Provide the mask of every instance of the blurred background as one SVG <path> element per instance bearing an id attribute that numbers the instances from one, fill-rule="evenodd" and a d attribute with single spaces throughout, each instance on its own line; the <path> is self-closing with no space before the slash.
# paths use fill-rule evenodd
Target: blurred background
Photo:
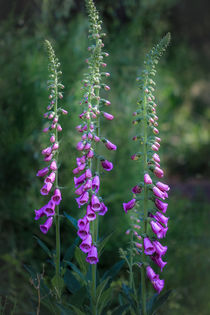
<path id="1" fill-rule="evenodd" d="M 132 113 L 135 109 L 138 96 L 136 78 L 141 69 L 145 54 L 169 30 L 172 35 L 172 41 L 166 53 L 162 58 L 158 67 L 156 96 L 159 105 L 158 110 L 162 143 L 160 153 L 166 174 L 165 181 L 171 185 L 168 213 L 170 217 L 169 228 L 165 242 L 169 247 L 166 259 L 168 263 L 163 273 L 167 289 L 173 288 L 171 298 L 158 314 L 183 315 L 190 314 L 206 315 L 210 313 L 210 278 L 209 271 L 210 243 L 209 220 L 210 182 L 209 178 L 210 134 L 210 59 L 210 2 L 206 0 L 195 1 L 185 0 L 95 0 L 96 5 L 103 20 L 103 28 L 108 35 L 105 39 L 105 47 L 109 54 L 107 70 L 111 72 L 111 79 L 106 81 L 112 87 L 108 97 L 112 104 L 109 111 L 116 116 L 114 122 L 102 122 L 103 134 L 118 146 L 118 152 L 106 152 L 106 157 L 114 162 L 114 172 L 104 175 L 102 190 L 110 211 L 101 221 L 100 234 L 115 231 L 101 259 L 100 269 L 108 268 L 119 259 L 118 248 L 126 246 L 128 239 L 125 233 L 128 227 L 128 219 L 123 212 L 121 203 L 131 199 L 130 189 L 137 183 L 139 163 L 131 161 L 130 156 L 138 150 L 137 143 L 132 143 L 131 139 L 135 134 L 135 129 L 132 124 Z M 7 303 L 6 314 L 16 305 L 14 314 L 29 314 L 33 309 L 31 296 L 35 292 L 29 281 L 29 276 L 23 268 L 24 264 L 33 266 L 40 273 L 47 255 L 39 248 L 33 234 L 44 240 L 50 248 L 54 248 L 54 228 L 44 237 L 39 230 L 38 223 L 34 221 L 34 210 L 42 207 L 43 199 L 39 193 L 41 182 L 36 176 L 37 170 L 43 166 L 40 152 L 48 141 L 47 136 L 41 133 L 44 122 L 43 116 L 48 100 L 46 82 L 48 78 L 48 61 L 43 42 L 47 39 L 51 40 L 60 62 L 63 73 L 63 82 L 65 86 L 63 105 L 71 114 L 62 118 L 62 125 L 60 185 L 65 187 L 61 211 L 65 211 L 76 218 L 80 215 L 74 198 L 72 170 L 75 166 L 76 151 L 75 146 L 79 139 L 75 127 L 79 122 L 81 90 L 81 82 L 86 66 L 85 62 L 88 44 L 87 37 L 88 20 L 83 0 L 9 0 L 5 1 L 1 0 L 0 23 L 0 112 L 1 140 L 0 161 L 1 165 L 0 176 L 1 241 L 1 290 L 2 304 Z M 62 254 L 76 237 L 76 232 L 67 221 L 62 220 Z"/>

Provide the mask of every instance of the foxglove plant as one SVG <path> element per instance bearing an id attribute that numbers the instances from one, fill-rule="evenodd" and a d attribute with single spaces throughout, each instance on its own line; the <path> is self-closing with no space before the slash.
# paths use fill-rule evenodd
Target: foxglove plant
<path id="1" fill-rule="evenodd" d="M 39 210 L 35 210 L 35 220 L 38 220 L 42 217 L 46 217 L 46 221 L 39 226 L 42 233 L 46 234 L 52 226 L 54 220 L 55 220 L 56 230 L 56 256 L 55 260 L 57 285 L 60 273 L 60 222 L 59 205 L 62 199 L 62 197 L 58 182 L 58 164 L 59 144 L 58 133 L 62 131 L 62 127 L 59 123 L 59 119 L 60 115 L 65 115 L 69 113 L 58 105 L 58 100 L 63 98 L 63 94 L 62 91 L 64 87 L 60 79 L 62 72 L 59 70 L 60 64 L 55 54 L 50 42 L 46 40 L 46 45 L 49 57 L 49 73 L 48 88 L 50 91 L 49 98 L 49 102 L 46 113 L 44 113 L 44 117 L 47 121 L 48 126 L 44 128 L 43 132 L 48 133 L 49 137 L 50 145 L 41 151 L 47 166 L 37 172 L 37 176 L 42 178 L 45 177 L 43 186 L 40 191 L 41 195 L 49 197 L 50 193 L 51 195 L 50 200 L 43 206 Z M 58 287 L 56 284 L 58 294 Z"/>
<path id="2" fill-rule="evenodd" d="M 138 108 L 133 114 L 134 117 L 133 124 L 140 126 L 140 131 L 137 135 L 133 137 L 134 142 L 140 140 L 141 151 L 131 156 L 132 160 L 138 160 L 141 156 L 143 160 L 143 169 L 144 175 L 140 182 L 132 188 L 133 198 L 128 202 L 123 204 L 123 208 L 126 213 L 131 210 L 133 211 L 131 218 L 131 228 L 126 232 L 131 234 L 131 252 L 130 250 L 131 261 L 128 262 L 130 270 L 130 288 L 135 291 L 135 284 L 133 280 L 132 267 L 135 263 L 141 267 L 141 279 L 142 301 L 141 306 L 143 315 L 147 314 L 146 301 L 146 283 L 145 276 L 147 275 L 155 290 L 160 293 L 164 286 L 164 280 L 160 279 L 158 274 L 154 272 L 150 264 L 152 260 L 159 268 L 161 272 L 166 264 L 162 259 L 167 250 L 167 246 L 164 246 L 158 241 L 166 236 L 168 219 L 165 215 L 168 205 L 165 201 L 168 197 L 169 186 L 159 181 L 157 181 L 152 177 L 163 178 L 164 173 L 160 166 L 160 158 L 157 152 L 159 151 L 161 139 L 159 135 L 158 125 L 157 106 L 153 93 L 156 85 L 153 79 L 156 73 L 156 66 L 160 57 L 166 49 L 170 40 L 170 34 L 167 34 L 147 55 L 144 63 L 145 67 L 138 79 L 141 95 L 138 104 Z M 136 253 L 141 255 L 141 263 L 138 257 L 134 264 L 133 260 Z M 155 234 L 151 235 L 152 231 Z"/>
<path id="3" fill-rule="evenodd" d="M 101 136 L 100 129 L 100 123 L 101 119 L 113 120 L 114 116 L 104 110 L 105 106 L 110 106 L 110 102 L 100 96 L 100 90 L 110 91 L 110 87 L 105 83 L 102 82 L 102 79 L 110 76 L 110 74 L 102 70 L 107 66 L 103 59 L 110 54 L 102 51 L 104 44 L 102 39 L 105 35 L 101 30 L 101 21 L 93 1 L 87 0 L 86 3 L 89 19 L 89 34 L 90 46 L 87 48 L 90 54 L 86 62 L 88 65 L 88 70 L 83 81 L 83 98 L 80 103 L 83 108 L 82 113 L 78 116 L 81 120 L 81 124 L 76 127 L 77 131 L 81 134 L 81 140 L 77 145 L 77 150 L 81 152 L 81 156 L 77 158 L 77 166 L 73 171 L 74 174 L 79 176 L 74 177 L 74 181 L 76 190 L 75 193 L 78 197 L 76 198 L 79 208 L 82 207 L 83 213 L 83 217 L 78 220 L 78 235 L 81 239 L 80 249 L 86 254 L 86 261 L 92 265 L 92 299 L 93 313 L 95 314 L 96 310 L 94 301 L 96 297 L 96 265 L 99 260 L 97 248 L 98 234 L 99 216 L 104 216 L 108 210 L 99 191 L 100 187 L 100 167 L 106 171 L 112 171 L 113 164 L 97 153 L 97 146 L 99 142 L 103 143 L 108 150 L 116 150 L 117 147 L 107 139 Z"/>

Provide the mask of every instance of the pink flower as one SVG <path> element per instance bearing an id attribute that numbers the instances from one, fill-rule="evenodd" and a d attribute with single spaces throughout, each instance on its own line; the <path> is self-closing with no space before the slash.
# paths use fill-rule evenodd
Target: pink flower
<path id="1" fill-rule="evenodd" d="M 107 171 L 111 171 L 113 169 L 113 165 L 110 161 L 106 160 L 102 160 L 104 161 L 101 161 L 101 164 L 103 168 Z"/>
<path id="2" fill-rule="evenodd" d="M 144 251 L 146 255 L 151 255 L 155 253 L 155 249 L 152 243 L 149 238 L 145 237 L 147 238 L 144 238 Z"/>
<path id="3" fill-rule="evenodd" d="M 159 155 L 155 153 L 154 152 L 153 157 L 154 161 L 159 163 L 160 161 Z"/>
<path id="4" fill-rule="evenodd" d="M 85 239 L 84 239 L 80 245 L 80 249 L 85 253 L 88 253 L 90 251 L 92 243 L 92 237 L 89 233 Z"/>
<path id="5" fill-rule="evenodd" d="M 54 192 L 54 195 L 52 197 L 52 201 L 57 205 L 59 205 L 61 200 L 62 200 L 61 192 L 60 189 L 56 188 Z"/>
<path id="6" fill-rule="evenodd" d="M 95 190 L 96 195 L 97 194 L 99 190 L 100 184 L 100 179 L 98 175 L 97 175 L 93 178 L 92 183 L 92 189 Z"/>
<path id="7" fill-rule="evenodd" d="M 160 267 L 161 271 L 161 273 L 164 267 L 167 263 L 168 262 L 164 262 L 160 256 L 154 256 L 150 258 Z"/>
<path id="8" fill-rule="evenodd" d="M 153 217 L 159 222 L 165 225 L 166 227 L 168 223 L 168 219 L 170 218 L 168 218 L 161 213 L 160 212 L 156 212 L 156 213 Z"/>
<path id="9" fill-rule="evenodd" d="M 155 203 L 156 207 L 164 213 L 167 211 L 168 204 L 161 201 L 162 200 L 156 199 L 155 198 Z"/>
<path id="10" fill-rule="evenodd" d="M 99 212 L 98 210 L 98 215 L 104 216 L 105 214 L 108 210 L 108 209 L 102 201 L 101 203 L 101 208 Z"/>
<path id="11" fill-rule="evenodd" d="M 46 178 L 44 182 L 46 183 L 49 182 L 53 183 L 55 180 L 56 176 L 55 172 L 51 172 L 49 176 L 47 177 Z"/>
<path id="12" fill-rule="evenodd" d="M 78 202 L 79 209 L 80 207 L 81 206 L 88 202 L 89 198 L 89 193 L 88 192 L 84 192 L 80 197 L 76 198 L 77 204 Z"/>
<path id="13" fill-rule="evenodd" d="M 154 173 L 158 178 L 162 178 L 164 175 L 164 174 L 163 170 L 158 167 L 155 167 L 154 172 Z"/>
<path id="14" fill-rule="evenodd" d="M 91 208 L 90 203 L 87 207 L 86 216 L 88 221 L 92 221 L 96 219 L 96 214 L 95 213 Z"/>
<path id="15" fill-rule="evenodd" d="M 164 191 L 169 191 L 170 189 L 171 188 L 167 185 L 161 182 L 157 182 L 156 185 L 161 191 L 166 192 Z"/>
<path id="16" fill-rule="evenodd" d="M 42 233 L 46 234 L 52 225 L 53 221 L 53 217 L 49 217 L 44 224 L 40 225 L 40 229 Z"/>
<path id="17" fill-rule="evenodd" d="M 40 177 L 44 177 L 49 171 L 49 169 L 50 168 L 46 167 L 42 169 L 37 172 L 36 176 Z"/>
<path id="18" fill-rule="evenodd" d="M 51 162 L 50 167 L 51 170 L 56 171 L 57 169 L 57 164 L 55 160 Z"/>
<path id="19" fill-rule="evenodd" d="M 47 183 L 42 187 L 40 191 L 42 195 L 48 195 L 48 194 L 52 187 L 52 183 L 50 182 Z"/>
<path id="20" fill-rule="evenodd" d="M 91 198 L 91 206 L 92 210 L 96 211 L 100 211 L 101 209 L 101 204 L 97 196 L 93 194 Z"/>
<path id="21" fill-rule="evenodd" d="M 118 147 L 109 141 L 107 139 L 105 145 L 107 148 L 107 149 L 112 150 L 116 150 L 117 148 Z"/>
<path id="22" fill-rule="evenodd" d="M 81 141 L 79 143 L 78 141 L 76 148 L 78 149 L 76 150 L 82 151 L 84 149 L 84 145 L 82 141 Z"/>
<path id="23" fill-rule="evenodd" d="M 127 203 L 123 203 L 123 207 L 125 212 L 127 213 L 127 211 L 132 209 L 135 205 L 136 203 L 136 199 L 133 199 L 131 200 Z"/>
<path id="24" fill-rule="evenodd" d="M 93 245 L 88 253 L 88 257 L 87 255 L 86 261 L 91 264 L 95 264 L 99 261 L 98 258 L 97 248 L 94 246 Z"/>
<path id="25" fill-rule="evenodd" d="M 155 242 L 154 240 L 153 245 L 155 248 L 156 253 L 160 256 L 162 256 L 166 253 L 167 249 L 167 246 L 163 246 L 160 242 L 156 241 Z"/>
<path id="26" fill-rule="evenodd" d="M 160 239 L 164 237 L 165 237 L 166 233 L 168 229 L 169 228 L 164 228 L 160 223 L 153 221 L 150 222 L 150 223 L 152 230 L 157 236 L 158 239 Z"/>
<path id="27" fill-rule="evenodd" d="M 44 206 L 38 210 L 35 210 L 35 220 L 37 220 L 41 218 L 41 217 L 45 215 L 45 212 L 44 212 L 46 205 Z"/>
<path id="28" fill-rule="evenodd" d="M 153 190 L 154 195 L 160 198 L 165 199 L 163 192 L 158 188 L 155 186 L 154 185 Z"/>
<path id="29" fill-rule="evenodd" d="M 90 228 L 89 227 L 89 223 L 88 223 L 84 226 L 79 228 L 78 232 L 77 233 L 80 238 L 84 240 L 87 236 L 89 233 Z"/>
<path id="30" fill-rule="evenodd" d="M 46 217 L 53 216 L 55 213 L 55 204 L 51 199 L 46 206 L 44 210 L 44 213 L 48 216 Z"/>
<path id="31" fill-rule="evenodd" d="M 143 188 L 137 185 L 132 188 L 132 192 L 135 194 L 137 194 L 141 193 L 142 189 Z"/>
<path id="32" fill-rule="evenodd" d="M 53 143 L 55 142 L 55 136 L 53 134 L 50 138 L 50 142 Z"/>
<path id="33" fill-rule="evenodd" d="M 144 182 L 147 184 L 152 184 L 152 180 L 150 176 L 148 175 L 150 174 L 145 174 L 144 177 Z"/>
<path id="34" fill-rule="evenodd" d="M 103 113 L 103 114 L 106 119 L 109 120 L 113 120 L 114 118 L 114 116 L 106 112 Z"/>

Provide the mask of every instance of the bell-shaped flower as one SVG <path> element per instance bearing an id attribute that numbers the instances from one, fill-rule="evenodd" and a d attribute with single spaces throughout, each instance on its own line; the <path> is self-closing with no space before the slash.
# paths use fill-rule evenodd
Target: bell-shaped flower
<path id="1" fill-rule="evenodd" d="M 155 249 L 152 243 L 148 237 L 147 237 L 145 238 L 144 239 L 144 253 L 147 255 L 151 255 L 155 253 Z"/>
<path id="2" fill-rule="evenodd" d="M 56 188 L 52 197 L 52 201 L 56 204 L 54 205 L 59 205 L 61 200 L 62 200 L 61 192 L 60 189 Z"/>
<path id="3" fill-rule="evenodd" d="M 84 227 L 80 227 L 77 233 L 80 238 L 84 240 L 87 236 L 88 235 L 90 230 L 89 223 L 87 223 Z"/>
<path id="4" fill-rule="evenodd" d="M 92 188 L 95 192 L 97 194 L 99 190 L 100 184 L 100 179 L 98 175 L 97 175 L 93 178 L 92 183 Z"/>
<path id="5" fill-rule="evenodd" d="M 88 253 L 88 257 L 87 255 L 86 261 L 91 264 L 95 264 L 99 261 L 98 258 L 97 248 L 94 246 L 93 245 Z"/>
<path id="6" fill-rule="evenodd" d="M 53 221 L 53 217 L 52 216 L 48 218 L 44 224 L 40 225 L 40 229 L 42 233 L 46 234 L 52 225 Z"/>
<path id="7" fill-rule="evenodd" d="M 98 215 L 104 216 L 105 214 L 108 210 L 108 209 L 102 201 L 101 203 L 101 208 L 99 212 L 98 211 Z"/>
<path id="8" fill-rule="evenodd" d="M 84 253 L 88 253 L 90 251 L 92 244 L 92 237 L 89 233 L 87 236 L 82 242 L 79 247 L 80 247 L 80 248 Z"/>
<path id="9" fill-rule="evenodd" d="M 96 214 L 95 213 L 91 208 L 90 204 L 87 206 L 86 217 L 88 221 L 92 221 L 96 219 Z"/>
<path id="10" fill-rule="evenodd" d="M 127 211 L 132 209 L 135 205 L 136 203 L 136 199 L 133 199 L 128 202 L 126 203 L 123 203 L 123 207 L 125 212 L 127 213 Z"/>
<path id="11" fill-rule="evenodd" d="M 144 180 L 145 184 L 152 184 L 152 180 L 150 176 L 148 175 L 150 174 L 145 174 L 144 176 Z"/>
<path id="12" fill-rule="evenodd" d="M 91 206 L 92 210 L 96 211 L 100 211 L 101 209 L 101 204 L 97 196 L 93 194 L 91 198 Z"/>
<path id="13" fill-rule="evenodd" d="M 47 216 L 47 217 L 52 216 L 55 214 L 55 204 L 51 199 L 46 206 L 44 212 Z"/>
<path id="14" fill-rule="evenodd" d="M 156 254 L 160 256 L 162 256 L 166 253 L 167 249 L 167 246 L 163 246 L 160 242 L 156 241 L 153 241 L 153 245 L 155 248 Z"/>
<path id="15" fill-rule="evenodd" d="M 49 169 L 50 168 L 46 167 L 42 169 L 37 172 L 36 176 L 40 177 L 44 177 L 49 171 Z"/>
<path id="16" fill-rule="evenodd" d="M 104 161 L 101 161 L 101 164 L 104 170 L 105 169 L 107 171 L 111 171 L 113 169 L 113 165 L 110 161 L 106 160 L 102 160 Z"/>
<path id="17" fill-rule="evenodd" d="M 156 199 L 155 198 L 155 203 L 156 207 L 164 213 L 167 211 L 168 204 L 161 201 L 162 200 Z"/>

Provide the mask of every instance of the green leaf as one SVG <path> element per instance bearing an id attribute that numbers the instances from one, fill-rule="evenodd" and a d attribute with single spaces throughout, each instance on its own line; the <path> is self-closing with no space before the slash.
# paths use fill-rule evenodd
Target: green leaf
<path id="1" fill-rule="evenodd" d="M 79 308 L 73 305 L 70 305 L 74 311 L 76 315 L 86 315 L 86 313 L 82 312 Z"/>
<path id="2" fill-rule="evenodd" d="M 71 267 L 73 271 L 77 273 L 81 279 L 82 280 L 86 282 L 86 277 L 84 276 L 76 265 L 68 261 L 63 261 L 66 262 L 67 265 Z"/>
<path id="3" fill-rule="evenodd" d="M 78 291 L 81 287 L 81 284 L 79 282 L 72 273 L 72 272 L 67 269 L 64 276 L 64 281 L 68 290 L 72 293 L 74 293 Z"/>
<path id="4" fill-rule="evenodd" d="M 152 310 L 153 306 L 159 295 L 160 294 L 157 293 L 153 294 L 153 296 L 148 300 L 147 305 L 147 309 L 148 315 L 151 315 L 152 314 Z"/>
<path id="5" fill-rule="evenodd" d="M 75 249 L 78 244 L 80 240 L 80 239 L 81 238 L 77 237 L 74 242 L 67 250 L 65 253 L 63 260 L 64 261 L 70 261 L 73 257 Z"/>
<path id="6" fill-rule="evenodd" d="M 112 293 L 113 289 L 111 288 L 108 289 L 102 293 L 99 306 L 98 309 L 98 311 L 99 315 L 101 314 L 103 310 L 107 305 L 111 299 L 112 297 Z"/>
<path id="7" fill-rule="evenodd" d="M 78 229 L 77 220 L 65 212 L 64 213 L 64 214 L 66 217 L 72 224 L 76 229 Z"/>
<path id="8" fill-rule="evenodd" d="M 98 248 L 98 256 L 100 257 L 102 253 L 102 251 L 106 244 L 109 240 L 113 234 L 113 232 L 108 235 L 99 243 Z"/>
<path id="9" fill-rule="evenodd" d="M 88 287 L 84 286 L 80 288 L 77 292 L 73 294 L 72 299 L 72 300 L 70 299 L 71 304 L 75 306 L 79 306 L 83 305 L 83 302 L 87 296 L 87 288 Z"/>
<path id="10" fill-rule="evenodd" d="M 44 242 L 40 240 L 37 236 L 34 236 L 34 237 L 39 245 L 41 246 L 39 247 L 43 247 L 42 248 L 47 254 L 50 258 L 52 258 L 52 254 L 48 247 L 46 246 Z"/>
<path id="11" fill-rule="evenodd" d="M 71 309 L 68 308 L 63 306 L 64 305 L 59 304 L 56 304 L 59 309 L 61 312 L 60 314 L 63 315 L 74 315 L 74 314 Z"/>
<path id="12" fill-rule="evenodd" d="M 55 275 L 51 280 L 52 285 L 55 290 L 60 298 L 61 295 L 61 291 L 62 293 L 65 284 L 63 278 L 58 275 Z"/>
<path id="13" fill-rule="evenodd" d="M 122 315 L 124 311 L 126 311 L 130 305 L 131 304 L 126 304 L 122 306 L 120 306 L 118 307 L 113 310 L 112 315 Z"/>
<path id="14" fill-rule="evenodd" d="M 154 303 L 152 309 L 152 313 L 150 314 L 155 314 L 155 313 L 166 301 L 170 295 L 172 291 L 173 290 L 168 290 L 165 294 L 161 295 Z"/>
<path id="15" fill-rule="evenodd" d="M 102 278 L 102 281 L 108 277 L 112 278 L 113 279 L 118 273 L 121 269 L 125 261 L 124 260 L 120 260 L 122 261 L 117 262 L 113 267 L 106 272 L 104 274 Z"/>
<path id="16" fill-rule="evenodd" d="M 98 305 L 99 304 L 102 293 L 104 290 L 110 279 L 109 277 L 107 278 L 98 285 L 96 289 L 96 298 L 97 296 L 96 301 L 96 309 Z"/>
<path id="17" fill-rule="evenodd" d="M 76 247 L 75 252 L 75 258 L 83 274 L 86 275 L 87 273 L 88 263 L 87 265 L 86 259 L 86 255 L 79 249 L 81 248 Z"/>

